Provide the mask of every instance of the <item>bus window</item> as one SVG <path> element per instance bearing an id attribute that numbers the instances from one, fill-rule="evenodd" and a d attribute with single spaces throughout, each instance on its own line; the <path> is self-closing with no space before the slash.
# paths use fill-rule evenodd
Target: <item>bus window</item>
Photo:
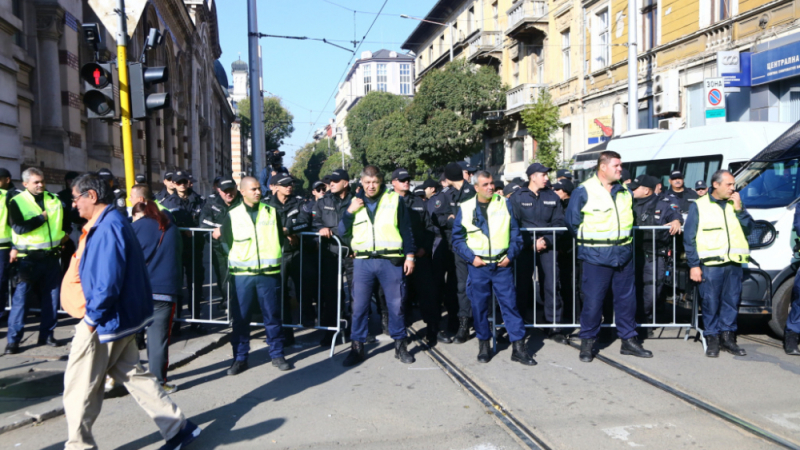
<path id="1" fill-rule="evenodd" d="M 719 170 L 722 158 L 721 156 L 716 155 L 708 157 L 685 159 L 682 160 L 683 165 L 684 185 L 690 188 L 692 188 L 698 180 L 703 180 L 710 184 L 712 174 L 718 170 Z"/>
<path id="2" fill-rule="evenodd" d="M 732 162 L 728 164 L 728 169 L 732 174 L 736 174 L 737 171 L 748 162 L 746 161 L 741 161 L 737 162 Z"/>
<path id="3" fill-rule="evenodd" d="M 767 162 L 758 162 L 750 164 L 739 174 L 736 185 L 745 206 L 752 209 L 762 209 L 784 207 L 788 205 L 800 195 L 800 179 L 798 181 L 800 160 L 796 158 L 790 160 Z"/>
<path id="4" fill-rule="evenodd" d="M 665 160 L 643 161 L 632 162 L 629 170 L 634 177 L 644 174 L 656 177 L 665 185 L 669 185 L 669 174 L 678 166 L 679 160 L 677 159 L 663 159 Z"/>

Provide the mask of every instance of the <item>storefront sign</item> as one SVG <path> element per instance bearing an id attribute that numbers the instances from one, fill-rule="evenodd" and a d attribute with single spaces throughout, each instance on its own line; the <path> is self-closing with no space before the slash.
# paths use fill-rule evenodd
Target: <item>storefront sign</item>
<path id="1" fill-rule="evenodd" d="M 800 75 L 800 41 L 789 44 L 752 55 L 751 77 L 753 86 L 761 85 L 770 82 Z"/>
<path id="2" fill-rule="evenodd" d="M 589 119 L 587 129 L 588 145 L 598 144 L 607 141 L 613 136 L 612 121 L 611 115 Z"/>
<path id="3" fill-rule="evenodd" d="M 729 52 L 718 52 L 718 71 L 725 80 L 725 87 L 747 87 L 751 86 L 751 59 L 752 53 L 746 52 L 731 52 L 737 54 L 735 59 L 728 54 Z M 726 92 L 733 92 L 731 89 Z M 734 71 L 731 69 L 739 69 Z"/>

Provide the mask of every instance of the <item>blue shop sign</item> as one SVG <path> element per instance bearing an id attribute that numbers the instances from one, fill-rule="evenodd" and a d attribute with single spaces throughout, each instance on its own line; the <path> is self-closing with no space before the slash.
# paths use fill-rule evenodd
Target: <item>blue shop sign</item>
<path id="1" fill-rule="evenodd" d="M 752 53 L 748 52 L 740 52 L 739 56 L 740 72 L 736 73 L 724 73 L 721 75 L 724 79 L 725 83 L 725 87 L 747 87 L 751 86 L 751 61 Z"/>
<path id="2" fill-rule="evenodd" d="M 753 54 L 751 60 L 751 75 L 752 85 L 755 86 L 775 81 L 800 75 L 800 42 L 796 42 L 762 52 Z"/>

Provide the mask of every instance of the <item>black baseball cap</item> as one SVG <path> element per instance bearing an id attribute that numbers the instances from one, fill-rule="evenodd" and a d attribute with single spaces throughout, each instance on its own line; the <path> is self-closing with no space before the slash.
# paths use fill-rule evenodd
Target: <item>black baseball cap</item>
<path id="1" fill-rule="evenodd" d="M 4 168 L 0 168 L 0 178 L 4 178 L 9 177 L 10 179 L 11 175 L 10 172 L 6 169 Z"/>
<path id="2" fill-rule="evenodd" d="M 396 178 L 399 182 L 400 181 L 410 180 L 411 177 L 409 173 L 406 169 L 402 168 L 398 168 L 393 171 L 391 180 L 395 180 Z"/>
<path id="3" fill-rule="evenodd" d="M 145 183 L 146 179 L 146 178 L 143 174 L 139 174 L 135 176 L 135 179 L 136 183 Z"/>
<path id="4" fill-rule="evenodd" d="M 349 175 L 346 170 L 342 169 L 336 169 L 329 175 L 331 182 L 339 182 L 343 180 L 345 180 L 349 181 Z"/>
<path id="5" fill-rule="evenodd" d="M 564 177 L 570 180 L 571 180 L 573 179 L 573 175 L 571 171 L 566 169 L 558 169 L 556 173 L 556 178 L 560 178 Z"/>
<path id="6" fill-rule="evenodd" d="M 506 196 L 521 188 L 521 186 L 516 183 L 510 182 L 503 189 L 503 195 Z"/>
<path id="7" fill-rule="evenodd" d="M 320 187 L 327 187 L 326 183 L 325 183 L 322 181 L 315 181 L 312 186 L 312 190 L 315 190 Z"/>
<path id="8" fill-rule="evenodd" d="M 500 190 L 504 189 L 505 185 L 505 183 L 501 180 L 497 179 L 499 180 L 493 180 L 493 185 L 495 190 L 500 189 Z"/>
<path id="9" fill-rule="evenodd" d="M 685 177 L 684 176 L 680 170 L 674 170 L 676 171 L 672 171 L 670 175 L 670 180 L 677 179 L 682 179 Z"/>
<path id="10" fill-rule="evenodd" d="M 226 177 L 219 177 L 220 179 L 218 180 L 217 187 L 221 190 L 235 189 L 236 188 L 236 184 L 233 179 Z"/>
<path id="11" fill-rule="evenodd" d="M 169 172 L 165 172 L 164 177 L 164 179 L 171 181 L 173 177 L 174 173 L 171 171 L 167 171 Z"/>
<path id="12" fill-rule="evenodd" d="M 564 190 L 567 194 L 571 195 L 571 194 L 575 188 L 573 182 L 568 179 L 563 179 L 552 185 L 552 190 Z"/>
<path id="13" fill-rule="evenodd" d="M 276 175 L 277 180 L 276 180 L 275 184 L 281 186 L 289 186 L 293 184 L 294 180 L 294 179 L 291 175 L 287 174 L 284 174 L 280 175 Z"/>
<path id="14" fill-rule="evenodd" d="M 703 180 L 698 180 L 695 184 L 695 190 L 706 189 L 708 189 L 708 187 L 705 181 Z"/>
<path id="15" fill-rule="evenodd" d="M 551 171 L 551 169 L 545 166 L 540 163 L 534 163 L 530 165 L 529 165 L 526 171 L 526 175 L 529 176 L 535 173 L 539 172 L 543 173 L 547 173 Z"/>
<path id="16" fill-rule="evenodd" d="M 458 165 L 459 165 L 462 171 L 466 171 L 469 173 L 473 173 L 477 171 L 477 168 L 473 166 L 467 161 L 458 161 Z"/>
<path id="17" fill-rule="evenodd" d="M 114 177 L 112 173 L 109 169 L 105 168 L 98 170 L 97 174 L 99 178 L 100 178 L 105 181 L 109 181 L 114 179 Z"/>
<path id="18" fill-rule="evenodd" d="M 321 182 L 327 185 L 331 183 L 331 176 L 329 175 L 325 175 L 321 181 Z"/>
<path id="19" fill-rule="evenodd" d="M 413 191 L 413 194 L 418 196 L 421 197 L 425 197 L 425 190 L 422 186 L 418 186 L 420 187 L 416 187 Z"/>
<path id="20" fill-rule="evenodd" d="M 223 177 L 219 176 L 216 176 L 213 180 L 213 184 L 218 184 Z"/>
<path id="21" fill-rule="evenodd" d="M 427 179 L 422 183 L 422 188 L 425 189 L 433 187 L 433 188 L 437 188 L 441 185 L 432 179 Z"/>
<path id="22" fill-rule="evenodd" d="M 179 182 L 182 180 L 187 180 L 187 182 L 190 178 L 190 176 L 187 172 L 178 170 L 180 171 L 176 171 L 173 175 L 172 181 Z"/>

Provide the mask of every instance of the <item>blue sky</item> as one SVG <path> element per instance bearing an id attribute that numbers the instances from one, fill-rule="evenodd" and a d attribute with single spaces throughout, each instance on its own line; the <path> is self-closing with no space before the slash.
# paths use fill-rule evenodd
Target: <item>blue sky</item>
<path id="1" fill-rule="evenodd" d="M 282 98 L 284 106 L 294 114 L 295 132 L 282 148 L 286 152 L 285 165 L 290 166 L 295 151 L 311 140 L 313 131 L 327 123 L 333 116 L 335 100 L 332 96 L 352 54 L 319 41 L 303 41 L 269 38 L 262 38 L 264 89 Z M 279 35 L 304 36 L 311 38 L 324 38 L 353 50 L 352 44 L 344 41 L 352 41 L 354 37 L 354 11 L 379 12 L 384 0 L 259 0 L 258 5 L 258 24 L 260 33 Z M 364 50 L 376 51 L 383 48 L 400 52 L 400 47 L 419 22 L 415 20 L 400 18 L 400 13 L 423 18 L 437 1 L 433 0 L 388 0 L 382 15 L 378 17 L 356 57 Z M 216 2 L 222 55 L 220 59 L 230 78 L 230 64 L 241 56 L 243 61 L 248 61 L 247 32 L 247 9 L 245 0 L 227 0 Z M 361 39 L 375 18 L 375 14 L 355 13 L 355 28 L 357 39 Z"/>

